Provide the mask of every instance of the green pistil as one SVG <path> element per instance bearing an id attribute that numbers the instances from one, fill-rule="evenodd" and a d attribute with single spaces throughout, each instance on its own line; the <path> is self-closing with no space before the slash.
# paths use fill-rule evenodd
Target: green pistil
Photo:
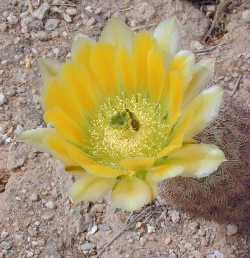
<path id="1" fill-rule="evenodd" d="M 149 97 L 139 94 L 128 96 L 122 93 L 122 95 L 110 98 L 98 108 L 100 109 L 90 121 L 89 131 L 90 139 L 90 143 L 86 151 L 97 161 L 103 164 L 115 167 L 119 167 L 119 162 L 123 159 L 135 157 L 149 157 L 156 156 L 159 151 L 166 145 L 169 129 L 166 118 L 166 111 L 157 103 L 152 102 Z"/>

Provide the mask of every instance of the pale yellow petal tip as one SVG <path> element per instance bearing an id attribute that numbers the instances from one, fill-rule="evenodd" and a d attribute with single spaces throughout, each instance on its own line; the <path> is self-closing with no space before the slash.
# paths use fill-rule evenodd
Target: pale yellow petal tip
<path id="1" fill-rule="evenodd" d="M 176 17 L 175 16 L 161 22 L 155 29 L 154 32 L 154 36 L 158 42 L 161 47 L 168 53 L 173 56 L 179 49 L 179 37 L 180 39 L 179 30 L 179 23 Z"/>
<path id="2" fill-rule="evenodd" d="M 134 177 L 129 177 L 121 180 L 114 188 L 112 192 L 112 203 L 114 208 L 118 208 L 127 211 L 133 211 L 141 209 L 144 206 L 149 203 L 153 200 L 153 193 L 151 187 L 144 181 L 138 178 Z"/>
<path id="3" fill-rule="evenodd" d="M 39 62 L 39 66 L 42 76 L 44 80 L 50 79 L 51 77 L 55 77 L 59 72 L 60 68 L 60 64 L 57 62 L 53 60 L 47 59 L 40 59 Z"/>
<path id="4" fill-rule="evenodd" d="M 112 17 L 107 23 L 104 28 L 101 34 L 99 41 L 105 43 L 111 44 L 115 46 L 124 48 L 128 50 L 129 52 L 132 48 L 132 41 L 134 34 L 126 24 L 120 17 Z"/>
<path id="5" fill-rule="evenodd" d="M 116 181 L 116 179 L 111 179 L 96 177 L 86 173 L 81 176 L 81 178 L 75 183 L 74 183 L 69 192 L 69 194 L 70 198 L 73 203 L 78 203 L 82 201 L 96 201 L 104 197 L 113 187 Z"/>

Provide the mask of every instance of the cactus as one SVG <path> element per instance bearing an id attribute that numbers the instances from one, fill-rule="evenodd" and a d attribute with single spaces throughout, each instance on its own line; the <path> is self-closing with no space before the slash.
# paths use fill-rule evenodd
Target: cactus
<path id="1" fill-rule="evenodd" d="M 250 111 L 246 109 L 239 108 L 239 104 L 234 103 L 229 105 L 225 105 L 226 112 L 222 112 L 218 120 L 216 125 L 211 127 L 211 130 L 207 129 L 205 133 L 201 136 L 202 142 L 213 142 L 225 150 L 228 161 L 215 173 L 206 178 L 199 179 L 178 177 L 165 181 L 161 186 L 161 196 L 163 201 L 174 206 L 185 210 L 193 215 L 220 222 L 250 223 L 250 132 L 250 123 L 249 119 Z"/>

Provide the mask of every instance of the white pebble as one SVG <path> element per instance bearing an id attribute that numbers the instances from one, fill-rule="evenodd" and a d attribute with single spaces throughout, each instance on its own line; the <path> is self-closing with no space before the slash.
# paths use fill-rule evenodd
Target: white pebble
<path id="1" fill-rule="evenodd" d="M 52 201 L 48 201 L 45 205 L 47 208 L 51 209 L 55 209 L 56 208 L 56 204 Z"/>
<path id="2" fill-rule="evenodd" d="M 0 106 L 1 106 L 6 103 L 7 100 L 6 99 L 5 95 L 2 93 L 0 93 Z"/>

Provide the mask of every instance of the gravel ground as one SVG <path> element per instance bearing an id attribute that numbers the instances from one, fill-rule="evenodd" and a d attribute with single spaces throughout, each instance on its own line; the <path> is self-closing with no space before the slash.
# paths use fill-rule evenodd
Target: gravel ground
<path id="1" fill-rule="evenodd" d="M 22 258 L 26 257 L 59 258 L 97 257 L 108 258 L 250 258 L 250 245 L 247 232 L 250 212 L 249 194 L 250 124 L 250 1 L 235 1 L 227 9 L 220 26 L 224 30 L 218 32 L 205 44 L 202 39 L 209 27 L 216 8 L 215 4 L 198 6 L 198 1 L 162 0 L 142 1 L 138 0 L 106 1 L 26 0 L 5 0 L 0 2 L 0 189 L 0 258 Z M 42 57 L 51 57 L 62 61 L 69 57 L 72 38 L 79 31 L 96 39 L 107 19 L 113 15 L 121 15 L 134 30 L 141 30 L 154 28 L 158 22 L 172 15 L 176 15 L 182 27 L 183 48 L 195 50 L 198 58 L 208 56 L 216 60 L 216 74 L 211 84 L 221 84 L 225 90 L 225 103 L 218 120 L 199 137 L 204 141 L 218 144 L 226 153 L 230 161 L 222 167 L 223 171 L 219 171 L 208 180 L 210 192 L 206 194 L 203 182 L 178 179 L 165 182 L 162 187 L 162 193 L 156 202 L 137 213 L 130 214 L 113 210 L 109 198 L 94 204 L 83 203 L 73 207 L 67 196 L 67 189 L 73 183 L 73 178 L 63 172 L 62 165 L 47 154 L 41 153 L 26 145 L 17 143 L 15 137 L 23 130 L 44 125 L 39 98 L 41 83 L 37 60 Z"/>

